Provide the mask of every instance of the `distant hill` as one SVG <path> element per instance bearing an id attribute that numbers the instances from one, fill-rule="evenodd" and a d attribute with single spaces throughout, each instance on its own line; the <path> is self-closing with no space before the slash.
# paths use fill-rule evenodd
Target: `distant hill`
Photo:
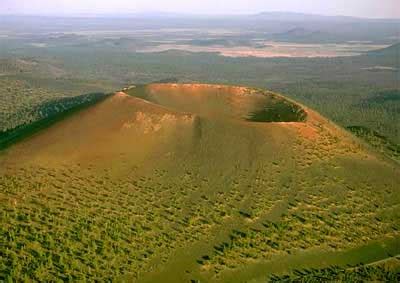
<path id="1" fill-rule="evenodd" d="M 282 33 L 277 33 L 272 36 L 272 39 L 277 41 L 296 42 L 307 43 L 320 42 L 318 43 L 325 42 L 334 42 L 338 37 L 331 33 L 326 31 L 314 30 L 307 29 L 302 27 L 297 27 Z"/>
<path id="2" fill-rule="evenodd" d="M 280 21 L 331 21 L 350 22 L 366 20 L 370 20 L 368 19 L 354 17 L 340 16 L 329 16 L 314 14 L 299 13 L 289 12 L 262 12 L 257 14 L 253 15 L 253 17 L 258 18 L 264 18 L 269 20 Z"/>
<path id="3" fill-rule="evenodd" d="M 0 29 L 12 32 L 30 33 L 38 34 L 38 30 L 44 33 L 64 32 L 69 33 L 90 29 L 99 31 L 116 30 L 127 31 L 149 29 L 159 31 L 166 28 L 179 29 L 235 29 L 256 31 L 260 33 L 256 37 L 286 32 L 298 28 L 317 33 L 311 37 L 310 42 L 318 42 L 320 37 L 322 42 L 330 42 L 335 43 L 339 42 L 358 41 L 391 44 L 398 34 L 398 28 L 400 20 L 384 19 L 369 19 L 339 16 L 328 16 L 296 13 L 278 12 L 266 12 L 258 14 L 224 15 L 204 15 L 198 14 L 192 15 L 159 13 L 104 15 L 96 17 L 86 15 L 66 17 L 4 16 L 0 17 Z"/>
<path id="4" fill-rule="evenodd" d="M 368 52 L 367 55 L 372 56 L 380 56 L 395 57 L 400 58 L 400 42 L 398 43 L 397 43 L 385 48 L 371 51 Z"/>

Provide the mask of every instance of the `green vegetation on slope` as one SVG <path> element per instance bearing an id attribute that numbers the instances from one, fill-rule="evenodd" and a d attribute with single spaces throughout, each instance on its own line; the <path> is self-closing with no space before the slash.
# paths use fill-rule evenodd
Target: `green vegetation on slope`
<path id="1" fill-rule="evenodd" d="M 134 97 L 118 94 L 63 120 L 25 142 L 8 149 L 0 159 L 0 242 L 4 244 L 0 251 L 0 280 L 56 281 L 87 281 L 187 282 L 194 279 L 203 282 L 226 282 L 247 281 L 276 273 L 276 268 L 269 269 L 265 267 L 290 263 L 280 272 L 289 273 L 295 265 L 296 257 L 304 258 L 303 264 L 311 263 L 316 268 L 328 268 L 331 264 L 323 258 L 330 254 L 338 265 L 369 263 L 399 252 L 399 245 L 389 245 L 386 240 L 397 243 L 400 229 L 398 204 L 400 199 L 397 183 L 398 169 L 364 149 L 342 131 L 313 114 L 302 123 L 255 123 L 244 120 L 241 114 L 261 105 L 265 98 L 258 92 L 239 88 L 197 85 L 172 86 L 156 84 L 147 88 L 149 103 Z M 341 252 L 359 248 L 362 252 L 355 257 Z M 221 99 L 235 98 L 228 104 L 235 106 L 229 112 Z M 214 105 L 213 112 L 204 112 L 204 104 Z M 136 157 L 151 148 L 144 161 Z M 186 99 L 198 103 L 185 104 Z M 192 112 L 186 114 L 189 106 Z"/>
<path id="2" fill-rule="evenodd" d="M 42 130 L 72 114 L 98 102 L 106 97 L 108 95 L 101 93 L 94 93 L 68 98 L 63 98 L 40 105 L 31 110 L 31 117 L 38 117 L 31 123 L 19 125 L 15 128 L 0 132 L 0 151 L 11 145 Z"/>
<path id="3" fill-rule="evenodd" d="M 381 135 L 375 131 L 371 131 L 371 130 L 365 127 L 359 126 L 349 126 L 348 129 L 358 137 L 365 141 L 377 150 L 390 158 L 394 160 L 400 161 L 400 145 L 395 144 L 391 142 L 385 137 Z"/>
<path id="4" fill-rule="evenodd" d="M 399 282 L 400 278 L 400 272 L 399 263 L 397 263 L 397 268 L 393 269 L 382 266 L 364 265 L 352 268 L 345 268 L 334 266 L 323 269 L 310 269 L 296 270 L 293 275 L 278 276 L 274 276 L 269 279 L 270 282 L 315 282 L 315 283 L 324 281 L 345 282 L 390 282 L 392 283 Z M 394 259 L 399 261 L 400 259 Z"/>
<path id="5" fill-rule="evenodd" d="M 58 112 L 64 111 L 68 104 L 74 103 L 74 97 L 80 96 L 85 93 L 94 93 L 107 92 L 108 87 L 102 87 L 101 82 L 98 86 L 85 82 L 78 82 L 74 80 L 65 80 L 45 79 L 34 77 L 26 77 L 22 75 L 12 75 L 8 76 L 0 76 L 0 132 L 11 130 L 20 126 L 29 124 L 45 118 L 44 105 L 49 105 L 53 104 L 59 106 Z M 62 106 L 61 100 L 65 102 L 65 106 Z M 77 102 L 84 97 L 76 99 Z"/>

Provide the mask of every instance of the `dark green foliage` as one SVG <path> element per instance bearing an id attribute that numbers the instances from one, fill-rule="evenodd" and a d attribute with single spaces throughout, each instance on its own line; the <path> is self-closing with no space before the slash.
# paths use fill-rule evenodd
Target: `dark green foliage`
<path id="1" fill-rule="evenodd" d="M 394 102 L 392 103 L 399 102 L 400 100 L 400 89 L 393 89 L 391 90 L 387 90 L 379 92 L 375 95 L 367 98 L 362 101 L 362 105 L 366 107 L 370 104 L 379 104 L 389 102 Z"/>
<path id="2" fill-rule="evenodd" d="M 274 275 L 269 278 L 268 282 L 302 282 L 306 283 L 331 282 L 389 282 L 394 283 L 400 281 L 400 273 L 399 271 L 387 269 L 381 266 L 372 266 L 363 265 L 351 268 L 345 268 L 334 266 L 322 269 L 307 269 L 295 270 L 293 273 L 285 275 Z"/>
<path id="3" fill-rule="evenodd" d="M 153 82 L 150 83 L 178 83 L 179 81 L 179 79 L 178 78 L 170 77 L 172 78 L 167 78 L 159 80 L 157 80 Z"/>
<path id="4" fill-rule="evenodd" d="M 100 100 L 105 98 L 107 95 L 103 93 L 89 93 L 91 94 L 86 94 L 78 96 L 65 98 L 59 98 L 54 100 L 50 102 L 45 103 L 36 107 L 31 111 L 37 112 L 41 118 L 49 118 L 70 110 L 78 108 L 82 106 L 87 106 L 96 103 Z"/>
<path id="5" fill-rule="evenodd" d="M 259 111 L 250 114 L 249 121 L 258 122 L 302 122 L 306 120 L 307 115 L 305 111 L 299 106 L 295 104 L 285 100 L 273 97 L 270 103 L 266 107 Z"/>
<path id="6" fill-rule="evenodd" d="M 96 103 L 108 95 L 101 93 L 93 93 L 75 97 L 59 99 L 52 102 L 49 102 L 32 109 L 32 117 L 34 114 L 38 117 L 38 120 L 28 124 L 21 125 L 13 129 L 10 129 L 0 133 L 0 149 L 3 149 L 18 141 L 30 136 L 38 131 L 48 127 L 52 124 L 63 119 L 67 116 Z"/>
<path id="7" fill-rule="evenodd" d="M 394 143 L 389 140 L 384 136 L 375 131 L 371 130 L 366 127 L 360 126 L 350 126 L 346 128 L 353 133 L 358 137 L 364 140 L 373 147 L 387 156 L 392 159 L 400 161 L 400 145 Z"/>
<path id="8" fill-rule="evenodd" d="M 358 85 L 356 81 L 350 82 L 340 82 L 336 79 L 329 81 L 321 81 L 320 79 L 316 81 L 307 81 L 296 83 L 291 83 L 284 86 L 277 86 L 274 90 L 284 93 L 292 98 L 297 100 L 326 116 L 338 124 L 344 127 L 361 126 L 371 130 L 386 138 L 392 144 L 399 145 L 400 141 L 400 100 L 398 100 L 398 89 L 383 90 L 371 85 Z M 371 75 L 371 81 L 375 79 Z"/>

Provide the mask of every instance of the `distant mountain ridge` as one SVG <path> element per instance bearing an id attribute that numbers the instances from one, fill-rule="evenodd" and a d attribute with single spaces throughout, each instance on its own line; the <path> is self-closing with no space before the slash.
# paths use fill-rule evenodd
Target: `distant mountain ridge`
<path id="1" fill-rule="evenodd" d="M 39 31 L 43 33 L 53 33 L 57 32 L 72 33 L 79 31 L 87 31 L 87 28 L 98 31 L 128 31 L 149 29 L 158 31 L 168 29 L 201 29 L 205 30 L 218 29 L 224 30 L 231 29 L 245 31 L 251 31 L 251 37 L 272 40 L 302 43 L 333 43 L 364 42 L 389 45 L 397 42 L 400 20 L 382 19 L 372 19 L 338 16 L 328 16 L 283 12 L 265 12 L 256 14 L 226 15 L 213 15 L 162 13 L 151 13 L 83 15 L 37 16 L 0 16 L 0 29 L 15 33 L 31 33 L 36 35 Z"/>
<path id="2" fill-rule="evenodd" d="M 273 41 L 274 40 L 280 41 L 297 42 L 317 42 L 334 40 L 335 37 L 328 32 L 324 32 L 319 30 L 312 30 L 306 29 L 302 27 L 297 27 L 282 33 L 277 33 L 272 36 Z"/>
<path id="3" fill-rule="evenodd" d="M 270 20 L 294 21 L 350 21 L 369 20 L 371 19 L 366 18 L 362 18 L 346 16 L 331 16 L 315 14 L 300 13 L 290 12 L 263 12 L 253 15 L 254 16 L 260 18 L 267 18 Z"/>
<path id="4" fill-rule="evenodd" d="M 230 14 L 214 14 L 192 13 L 165 12 L 159 11 L 148 11 L 146 12 L 136 12 L 114 13 L 82 13 L 66 14 L 62 13 L 58 14 L 24 14 L 0 13 L 2 17 L 43 17 L 90 18 L 168 18 L 172 19 L 187 18 L 211 18 L 215 19 L 222 18 L 248 18 L 248 17 L 261 19 L 264 18 L 269 20 L 286 21 L 324 21 L 347 22 L 361 21 L 388 22 L 400 22 L 400 18 L 373 18 L 349 16 L 337 15 L 328 15 L 305 13 L 278 11 L 267 11 L 256 13 Z"/>

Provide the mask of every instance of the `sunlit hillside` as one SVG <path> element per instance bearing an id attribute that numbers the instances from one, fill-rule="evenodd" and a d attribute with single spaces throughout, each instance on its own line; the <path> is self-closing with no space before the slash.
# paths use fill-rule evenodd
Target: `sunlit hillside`
<path id="1" fill-rule="evenodd" d="M 58 281 L 199 282 L 259 282 L 276 279 L 296 269 L 315 268 L 330 279 L 341 278 L 354 269 L 346 269 L 349 265 L 372 264 L 365 274 L 357 275 L 360 280 L 382 279 L 392 275 L 389 270 L 376 263 L 399 253 L 399 214 L 398 165 L 375 152 L 367 145 L 316 112 L 279 94 L 259 89 L 218 85 L 188 84 L 150 84 L 128 88 L 68 116 L 3 151 L 0 158 L 0 280 L 11 278 L 17 281 Z M 399 266 L 395 259 L 390 270 Z"/>

